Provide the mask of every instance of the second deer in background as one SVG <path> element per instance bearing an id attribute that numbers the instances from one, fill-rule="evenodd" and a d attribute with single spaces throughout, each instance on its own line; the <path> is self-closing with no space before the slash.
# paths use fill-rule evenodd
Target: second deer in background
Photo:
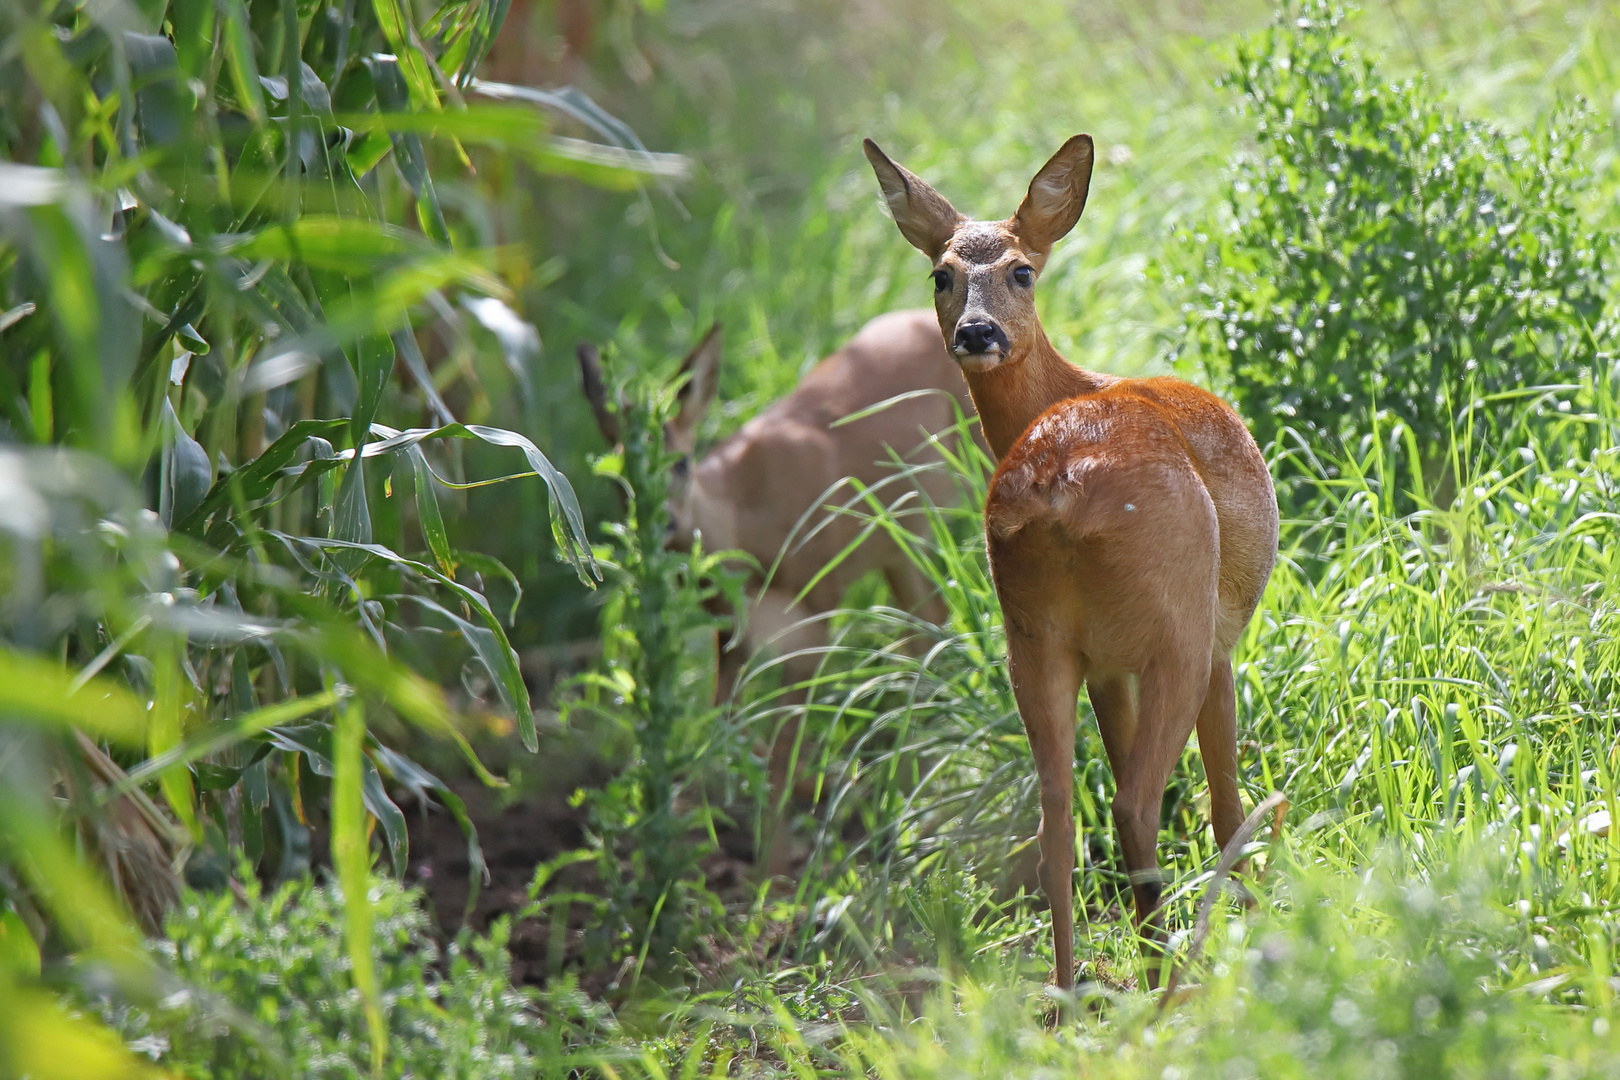
<path id="1" fill-rule="evenodd" d="M 790 688 L 813 677 L 828 636 L 825 615 L 838 607 L 851 584 L 871 571 L 882 571 L 899 606 L 937 623 L 946 617 L 944 605 L 900 546 L 878 529 L 824 573 L 860 535 L 862 521 L 836 509 L 855 494 L 847 479 L 873 489 L 887 506 L 921 488 L 938 506 L 958 501 L 956 481 L 943 470 L 921 471 L 912 480 L 896 481 L 896 457 L 914 464 L 938 459 L 930 440 L 953 429 L 973 409 L 960 370 L 943 346 L 933 311 L 902 311 L 873 318 L 843 347 L 817 364 L 792 391 L 699 458 L 695 458 L 699 424 L 716 395 L 721 354 L 721 332 L 716 326 L 683 362 L 678 414 L 666 430 L 667 445 L 681 454 L 672 485 L 670 545 L 685 549 L 698 534 L 706 551 L 741 550 L 772 574 L 767 581 L 757 573 L 747 587 L 752 601 L 742 639 L 720 649 L 716 689 L 720 699 L 729 699 L 746 662 L 764 649 L 779 655 L 782 686 Z M 595 349 L 579 347 L 583 385 L 604 436 L 613 444 L 619 437 Z M 798 739 L 799 720 L 790 718 L 774 740 L 770 767 L 772 799 L 785 799 Z M 838 422 L 896 398 L 890 405 L 846 423 Z M 920 515 L 912 515 L 918 530 L 926 527 Z M 788 704 L 803 697 L 789 691 Z"/>

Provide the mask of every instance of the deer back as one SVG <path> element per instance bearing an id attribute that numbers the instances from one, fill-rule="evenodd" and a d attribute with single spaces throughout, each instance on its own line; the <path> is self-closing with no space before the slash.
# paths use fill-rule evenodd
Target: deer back
<path id="1" fill-rule="evenodd" d="M 894 456 L 915 462 L 935 456 L 927 446 L 930 436 L 952 429 L 959 411 L 971 416 L 971 401 L 958 368 L 944 348 L 932 311 L 905 311 L 875 318 L 844 346 L 814 367 L 792 393 L 777 401 L 704 456 L 694 470 L 690 508 L 693 526 L 703 533 L 707 549 L 734 548 L 747 552 L 768 569 L 782 556 L 774 581 L 796 592 L 851 542 L 860 530 L 855 518 L 815 510 L 823 504 L 842 505 L 854 496 L 848 483 L 829 493 L 844 477 L 880 489 L 879 497 L 887 506 L 915 488 L 912 480 L 895 480 Z M 875 534 L 818 588 L 811 607 L 830 607 L 849 582 L 899 554 L 893 545 Z M 929 496 L 943 505 L 955 501 L 955 482 L 937 469 L 917 479 Z M 916 391 L 927 391 L 845 424 L 834 423 L 884 401 Z"/>

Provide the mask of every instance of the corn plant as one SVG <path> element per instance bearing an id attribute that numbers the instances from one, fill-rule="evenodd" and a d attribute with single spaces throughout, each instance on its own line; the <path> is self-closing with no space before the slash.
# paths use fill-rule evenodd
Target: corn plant
<path id="1" fill-rule="evenodd" d="M 133 991 L 143 975 L 127 901 L 154 927 L 190 852 L 227 849 L 284 876 L 307 866 L 305 826 L 328 800 L 332 857 L 344 894 L 352 982 L 366 1004 L 373 1070 L 386 1056 L 367 900 L 371 821 L 395 872 L 406 862 L 404 822 L 384 779 L 463 812 L 454 794 L 381 740 L 401 722 L 457 743 L 483 778 L 437 680 L 437 664 L 478 666 L 530 750 L 536 746 L 531 704 L 493 590 L 517 581 L 494 559 L 455 548 L 440 501 L 468 483 L 459 446 L 469 440 L 508 450 L 521 467 L 505 480 L 546 486 L 553 546 L 587 584 L 599 579 L 573 489 L 527 434 L 458 419 L 453 371 L 436 370 L 432 329 L 461 353 L 478 347 L 471 326 L 523 327 L 510 280 L 521 267 L 479 244 L 481 233 L 438 195 L 446 172 L 476 178 L 480 165 L 519 162 L 538 183 L 564 176 L 624 189 L 663 166 L 583 95 L 480 82 L 475 73 L 507 10 L 503 2 L 450 3 L 424 23 L 396 0 L 328 5 L 249 0 L 113 5 L 24 1 L 0 8 L 0 484 L 5 504 L 0 606 L 0 897 L 7 932 L 0 995 L 20 1003 L 0 1021 L 0 1070 L 35 1075 L 112 1075 L 120 1051 L 37 992 L 43 939 L 47 975 L 68 955 L 118 974 Z M 611 140 L 602 146 L 552 135 L 546 109 L 561 110 Z"/>

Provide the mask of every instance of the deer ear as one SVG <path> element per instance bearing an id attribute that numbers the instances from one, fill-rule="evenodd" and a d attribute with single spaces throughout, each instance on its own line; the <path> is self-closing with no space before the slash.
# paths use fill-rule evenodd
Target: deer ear
<path id="1" fill-rule="evenodd" d="M 610 446 L 615 446 L 621 441 L 617 416 L 609 407 L 606 388 L 597 348 L 588 344 L 580 344 L 576 351 L 581 373 L 582 387 L 600 432 Z"/>
<path id="2" fill-rule="evenodd" d="M 1033 249 L 1045 252 L 1070 231 L 1079 219 L 1086 203 L 1093 166 L 1094 145 L 1091 136 L 1083 134 L 1071 137 L 1036 174 L 1012 222 L 1013 231 Z"/>
<path id="3" fill-rule="evenodd" d="M 891 214 L 905 239 L 933 260 L 937 260 L 964 218 L 948 200 L 925 182 L 887 157 L 871 139 L 865 139 L 863 145 L 864 151 L 875 172 Z"/>
<path id="4" fill-rule="evenodd" d="M 681 452 L 690 454 L 695 447 L 697 428 L 717 393 L 721 350 L 721 326 L 716 322 L 682 363 L 679 374 L 688 377 L 676 395 L 680 409 L 671 424 L 670 441 Z"/>

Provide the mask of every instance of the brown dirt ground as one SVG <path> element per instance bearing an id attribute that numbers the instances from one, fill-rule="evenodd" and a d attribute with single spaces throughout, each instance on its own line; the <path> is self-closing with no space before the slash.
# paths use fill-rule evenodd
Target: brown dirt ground
<path id="1" fill-rule="evenodd" d="M 479 889 L 468 918 L 470 886 L 467 843 L 454 817 L 440 805 L 424 808 L 409 798 L 400 799 L 408 819 L 410 852 L 407 882 L 424 890 L 443 936 L 448 940 L 464 925 L 482 933 L 502 914 L 513 918 L 510 945 L 513 983 L 542 985 L 552 969 L 549 920 L 545 917 L 516 918 L 528 902 L 528 889 L 538 865 L 586 845 L 587 810 L 569 804 L 568 795 L 576 786 L 599 783 L 602 778 L 587 775 L 543 793 L 528 793 L 510 804 L 474 778 L 444 776 L 440 777 L 462 798 L 475 825 L 489 873 L 489 881 Z M 719 830 L 720 848 L 702 860 L 709 888 L 725 900 L 745 895 L 754 868 L 752 835 L 742 829 Z M 582 904 L 571 906 L 563 965 L 576 971 L 588 914 Z M 588 866 L 566 869 L 557 878 L 559 889 L 591 891 L 595 873 Z M 612 972 L 579 972 L 586 989 L 612 982 Z"/>

